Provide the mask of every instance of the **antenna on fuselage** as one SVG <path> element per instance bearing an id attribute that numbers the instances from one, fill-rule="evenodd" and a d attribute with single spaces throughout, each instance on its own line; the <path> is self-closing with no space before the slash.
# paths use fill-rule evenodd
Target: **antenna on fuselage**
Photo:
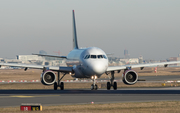
<path id="1" fill-rule="evenodd" d="M 74 10 L 72 10 L 73 18 L 73 48 L 75 49 L 79 49 L 77 41 L 77 37 L 76 28 L 75 17 Z"/>

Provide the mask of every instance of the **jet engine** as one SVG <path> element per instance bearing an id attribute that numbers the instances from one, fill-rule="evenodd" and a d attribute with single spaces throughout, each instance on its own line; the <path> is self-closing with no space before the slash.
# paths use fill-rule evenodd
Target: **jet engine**
<path id="1" fill-rule="evenodd" d="M 132 85 L 136 83 L 138 79 L 138 75 L 135 71 L 131 70 L 128 70 L 124 72 L 123 75 L 122 80 L 125 84 L 130 85 Z"/>
<path id="2" fill-rule="evenodd" d="M 56 80 L 56 76 L 54 72 L 50 70 L 48 70 L 44 72 L 41 74 L 41 83 L 45 85 L 50 85 L 54 84 Z"/>

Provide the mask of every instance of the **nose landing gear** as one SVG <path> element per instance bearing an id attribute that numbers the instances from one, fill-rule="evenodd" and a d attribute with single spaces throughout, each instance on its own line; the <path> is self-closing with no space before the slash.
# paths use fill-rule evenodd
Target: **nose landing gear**
<path id="1" fill-rule="evenodd" d="M 91 90 L 97 90 L 98 88 L 97 84 L 95 84 L 96 82 L 97 76 L 92 76 L 91 79 L 93 79 L 93 84 L 91 86 Z"/>

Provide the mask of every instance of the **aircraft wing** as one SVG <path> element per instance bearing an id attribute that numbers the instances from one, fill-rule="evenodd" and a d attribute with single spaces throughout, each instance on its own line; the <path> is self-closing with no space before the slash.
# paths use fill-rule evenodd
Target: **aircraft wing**
<path id="1" fill-rule="evenodd" d="M 50 66 L 36 65 L 23 64 L 9 63 L 0 63 L 0 66 L 11 66 L 20 67 L 29 68 L 38 69 L 42 69 L 43 71 L 43 69 L 56 71 L 63 72 L 72 72 L 73 68 L 72 67 L 68 67 L 56 66 Z"/>
<path id="2" fill-rule="evenodd" d="M 47 55 L 39 54 L 32 54 L 32 55 L 45 56 L 50 57 L 63 58 L 67 59 L 67 57 L 65 56 L 51 55 Z"/>
<path id="3" fill-rule="evenodd" d="M 112 71 L 117 71 L 125 69 L 127 69 L 132 68 L 130 69 L 135 68 L 139 68 L 143 69 L 144 67 L 157 66 L 162 66 L 167 67 L 167 65 L 171 64 L 175 64 L 180 63 L 180 61 L 172 61 L 170 62 L 166 62 L 154 63 L 140 64 L 129 65 L 115 66 L 110 66 L 107 68 L 107 72 Z"/>

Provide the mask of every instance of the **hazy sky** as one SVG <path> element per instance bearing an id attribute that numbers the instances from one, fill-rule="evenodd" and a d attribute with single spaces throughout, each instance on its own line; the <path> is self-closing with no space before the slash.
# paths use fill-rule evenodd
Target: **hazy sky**
<path id="1" fill-rule="evenodd" d="M 128 50 L 131 57 L 138 57 L 141 55 L 146 59 L 165 59 L 169 57 L 176 57 L 180 52 L 180 0 L 0 0 L 0 57 L 5 58 L 15 58 L 16 55 L 28 55 L 33 53 L 37 53 L 41 50 L 45 50 L 48 54 L 57 54 L 52 51 L 56 51 L 60 50 L 61 55 L 67 55 L 72 48 L 72 11 L 74 8 L 75 12 L 78 41 L 80 47 L 88 47 L 95 46 L 101 48 L 107 53 L 114 53 L 114 56 L 123 57 L 125 48 Z"/>

